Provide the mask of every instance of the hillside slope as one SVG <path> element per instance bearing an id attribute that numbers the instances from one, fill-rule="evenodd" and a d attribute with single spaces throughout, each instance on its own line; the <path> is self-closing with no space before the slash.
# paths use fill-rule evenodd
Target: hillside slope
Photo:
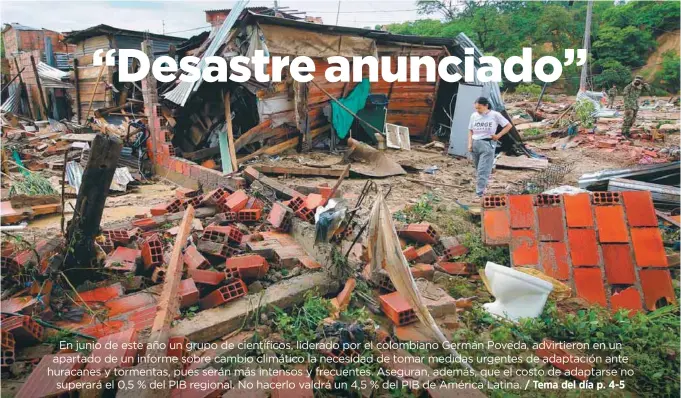
<path id="1" fill-rule="evenodd" d="M 678 30 L 672 32 L 667 32 L 657 38 L 657 48 L 649 57 L 645 66 L 634 72 L 643 76 L 646 80 L 650 80 L 652 81 L 655 75 L 661 68 L 662 58 L 662 54 L 667 51 L 672 50 L 679 54 L 679 50 L 681 43 L 680 31 Z"/>

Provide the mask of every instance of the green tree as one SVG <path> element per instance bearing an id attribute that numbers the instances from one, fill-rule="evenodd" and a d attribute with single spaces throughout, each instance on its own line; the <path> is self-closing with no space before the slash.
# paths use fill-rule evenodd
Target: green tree
<path id="1" fill-rule="evenodd" d="M 595 88 L 609 88 L 614 84 L 615 84 L 622 88 L 632 81 L 632 75 L 630 69 L 626 67 L 616 60 L 609 59 L 604 61 L 598 61 L 594 63 L 595 76 L 593 77 Z"/>
<path id="2" fill-rule="evenodd" d="M 679 55 L 673 51 L 670 50 L 663 53 L 662 68 L 656 75 L 656 80 L 666 89 L 673 93 L 678 93 L 681 88 L 680 69 L 681 71 L 681 61 Z"/>
<path id="3" fill-rule="evenodd" d="M 623 65 L 634 67 L 645 65 L 646 56 L 656 47 L 656 43 L 649 32 L 642 31 L 633 26 L 629 26 L 622 28 L 609 26 L 603 27 L 599 30 L 597 37 L 592 46 L 592 53 L 595 59 L 611 59 L 619 61 Z"/>

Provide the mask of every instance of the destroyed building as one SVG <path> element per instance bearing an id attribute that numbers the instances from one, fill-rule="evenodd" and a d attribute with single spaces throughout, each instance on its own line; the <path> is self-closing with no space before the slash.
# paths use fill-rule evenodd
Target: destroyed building
<path id="1" fill-rule="evenodd" d="M 73 79 L 75 87 L 69 92 L 73 100 L 73 112 L 79 123 L 87 118 L 88 109 L 93 110 L 125 104 L 128 97 L 133 98 L 139 96 L 140 88 L 133 84 L 122 84 L 118 79 L 118 58 L 115 54 L 116 65 L 112 66 L 101 65 L 101 67 L 93 65 L 93 55 L 96 50 L 140 49 L 143 40 L 148 39 L 153 41 L 153 52 L 155 56 L 167 55 L 172 52 L 173 47 L 186 39 L 177 37 L 153 34 L 147 32 L 122 29 L 102 24 L 85 29 L 69 33 L 64 41 L 74 46 L 74 68 Z M 132 64 L 126 67 L 134 67 Z"/>

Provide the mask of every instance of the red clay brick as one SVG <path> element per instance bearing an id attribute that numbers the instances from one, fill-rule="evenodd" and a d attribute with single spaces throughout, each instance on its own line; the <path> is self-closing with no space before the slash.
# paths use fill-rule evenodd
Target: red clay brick
<path id="1" fill-rule="evenodd" d="M 282 231 L 287 231 L 290 226 L 292 216 L 293 218 L 293 213 L 283 204 L 279 202 L 275 202 L 272 206 L 272 208 L 268 216 L 267 221 L 275 228 Z"/>
<path id="2" fill-rule="evenodd" d="M 158 235 L 155 234 L 144 240 L 141 249 L 143 261 L 144 265 L 147 270 L 153 267 L 161 265 L 163 262 L 163 245 Z"/>
<path id="3" fill-rule="evenodd" d="M 228 258 L 226 261 L 226 268 L 232 268 L 236 267 L 241 278 L 247 280 L 253 280 L 261 278 L 265 276 L 269 270 L 269 265 L 265 258 L 259 255 L 248 255 L 244 256 Z"/>
<path id="4" fill-rule="evenodd" d="M 222 210 L 221 212 L 225 212 L 229 211 L 233 212 L 237 212 L 243 209 L 246 205 L 249 199 L 249 198 L 245 191 L 239 190 L 225 198 L 224 203 L 218 203 Z"/>
<path id="5" fill-rule="evenodd" d="M 323 196 L 319 194 L 311 193 L 306 197 L 304 206 L 311 210 L 316 210 L 317 207 L 321 206 L 324 200 Z"/>
<path id="6" fill-rule="evenodd" d="M 568 227 L 593 227 L 593 219 L 590 196 L 587 192 L 574 195 L 563 195 L 563 199 L 565 204 L 566 219 Z"/>
<path id="7" fill-rule="evenodd" d="M 510 222 L 511 228 L 517 229 L 528 228 L 532 228 L 535 223 L 533 202 L 531 195 L 509 195 L 509 202 Z"/>
<path id="8" fill-rule="evenodd" d="M 431 245 L 426 245 L 416 250 L 417 254 L 416 262 L 431 264 L 437 262 L 437 256 Z"/>
<path id="9" fill-rule="evenodd" d="M 200 254 L 196 247 L 197 246 L 189 245 L 185 250 L 183 257 L 184 263 L 187 267 L 188 270 L 197 269 L 202 269 L 209 268 L 210 264 L 206 258 Z"/>
<path id="10" fill-rule="evenodd" d="M 656 227 L 659 225 L 653 204 L 651 193 L 647 191 L 628 191 L 626 192 L 622 192 L 622 196 L 627 217 L 630 227 Z"/>
<path id="11" fill-rule="evenodd" d="M 542 269 L 543 269 L 545 274 L 559 280 L 565 281 L 569 279 L 569 272 L 570 268 L 568 262 L 568 258 L 566 244 L 563 242 L 540 242 L 539 245 Z"/>
<path id="12" fill-rule="evenodd" d="M 130 312 L 138 308 L 142 308 L 152 304 L 156 304 L 156 295 L 145 292 L 138 292 L 138 293 L 127 295 L 116 299 L 110 300 L 105 303 L 105 307 L 109 309 L 107 313 L 109 317 L 113 317 Z"/>
<path id="13" fill-rule="evenodd" d="M 512 262 L 513 266 L 528 265 L 535 265 L 539 264 L 539 253 L 536 236 L 534 230 L 511 230 L 511 246 L 510 244 Z"/>
<path id="14" fill-rule="evenodd" d="M 113 253 L 108 256 L 105 264 L 105 268 L 119 271 L 130 272 L 134 272 L 136 269 L 136 262 L 139 257 L 141 257 L 141 252 L 142 251 L 121 246 L 116 248 Z"/>
<path id="15" fill-rule="evenodd" d="M 10 316 L 2 319 L 2 329 L 12 334 L 17 346 L 26 346 L 33 345 L 42 341 L 44 333 L 44 328 L 36 322 L 29 316 Z"/>
<path id="16" fill-rule="evenodd" d="M 563 216 L 561 207 L 554 206 L 552 207 L 537 207 L 538 223 L 538 235 L 540 241 L 556 241 L 560 242 L 564 241 L 564 235 L 565 231 L 563 221 Z"/>
<path id="17" fill-rule="evenodd" d="M 562 196 L 560 195 L 544 194 L 539 194 L 534 197 L 534 202 L 535 206 L 547 206 L 551 205 L 560 204 L 561 202 Z"/>
<path id="18" fill-rule="evenodd" d="M 669 267 L 659 228 L 633 228 L 630 230 L 636 263 L 640 267 L 654 266 L 655 267 Z"/>
<path id="19" fill-rule="evenodd" d="M 658 301 L 666 301 L 666 303 L 675 303 L 675 295 L 670 274 L 668 270 L 650 269 L 643 269 L 638 271 L 644 298 L 645 306 L 648 310 L 653 311 L 658 308 Z"/>
<path id="20" fill-rule="evenodd" d="M 412 246 L 410 246 L 403 250 L 403 254 L 407 260 L 407 261 L 411 261 L 415 260 L 418 256 L 418 254 L 416 248 Z"/>
<path id="21" fill-rule="evenodd" d="M 192 306 L 199 302 L 199 292 L 192 277 L 181 281 L 178 293 L 180 297 L 180 308 L 187 308 Z"/>
<path id="22" fill-rule="evenodd" d="M 79 353 L 68 353 L 64 354 L 48 355 L 43 356 L 39 364 L 35 367 L 18 392 L 14 397 L 19 398 L 52 397 L 60 396 L 68 391 L 56 388 L 59 384 L 70 382 L 78 378 L 78 376 L 66 375 L 59 375 L 54 371 L 58 372 L 61 369 L 72 372 L 82 368 L 86 364 L 78 361 L 73 361 L 73 363 L 59 363 L 60 361 L 65 362 L 69 362 L 64 360 L 55 361 L 56 357 L 66 358 L 64 357 L 75 358 L 83 355 Z M 48 368 L 52 371 L 48 375 Z"/>
<path id="23" fill-rule="evenodd" d="M 449 274 L 454 275 L 471 275 L 473 268 L 471 264 L 464 262 L 441 262 L 437 264 Z"/>
<path id="24" fill-rule="evenodd" d="M 165 204 L 160 204 L 155 206 L 150 209 L 150 212 L 152 216 L 158 216 L 163 215 L 168 213 L 167 209 Z"/>
<path id="25" fill-rule="evenodd" d="M 91 357 L 95 358 L 99 357 L 101 359 L 100 363 L 96 363 L 92 362 L 87 364 L 86 369 L 91 370 L 99 369 L 103 371 L 106 369 L 112 369 L 122 367 L 132 367 L 136 360 L 138 350 L 134 348 L 130 347 L 130 343 L 137 342 L 137 331 L 134 329 L 129 329 L 124 331 L 106 336 L 97 340 L 101 344 L 101 348 L 96 348 L 91 352 Z M 88 375 L 82 377 L 81 380 L 98 380 L 100 377 Z M 113 361 L 105 361 L 106 357 L 113 358 Z M 123 344 L 129 344 L 124 349 Z M 104 378 L 103 374 L 100 378 Z M 114 346 L 117 348 L 112 348 Z"/>
<path id="26" fill-rule="evenodd" d="M 289 246 L 274 248 L 275 257 L 274 255 L 275 260 L 281 267 L 289 269 L 297 266 L 300 262 L 299 258 L 308 254 L 299 246 L 293 246 L 289 245 Z"/>
<path id="27" fill-rule="evenodd" d="M 588 376 L 584 373 L 593 370 L 593 365 L 585 362 L 568 351 L 557 345 L 551 340 L 545 338 L 542 342 L 542 346 L 535 351 L 536 355 L 545 361 L 550 363 L 557 368 L 567 372 L 577 379 L 584 381 L 588 380 Z"/>
<path id="28" fill-rule="evenodd" d="M 387 292 L 392 292 L 396 291 L 396 290 L 392 282 L 388 273 L 384 270 L 379 270 L 381 271 L 377 272 L 373 281 L 378 287 L 378 288 Z"/>
<path id="29" fill-rule="evenodd" d="M 434 275 L 434 266 L 430 264 L 424 264 L 420 263 L 416 264 L 409 269 L 414 279 L 415 278 L 423 278 L 428 280 L 432 280 Z"/>
<path id="30" fill-rule="evenodd" d="M 294 213 L 300 218 L 308 222 L 312 223 L 314 220 L 315 211 L 306 207 L 307 206 L 302 206 Z"/>
<path id="31" fill-rule="evenodd" d="M 603 244 L 601 246 L 603 254 L 604 264 L 607 281 L 611 284 L 635 284 L 636 278 L 629 244 Z"/>
<path id="32" fill-rule="evenodd" d="M 506 207 L 507 201 L 507 196 L 505 195 L 488 195 L 483 197 L 483 207 L 485 208 Z"/>
<path id="33" fill-rule="evenodd" d="M 215 307 L 234 300 L 247 294 L 247 288 L 244 282 L 239 279 L 235 279 L 211 293 L 199 301 L 201 309 L 206 309 Z"/>
<path id="34" fill-rule="evenodd" d="M 622 309 L 629 310 L 640 311 L 643 309 L 641 299 L 639 292 L 636 287 L 632 286 L 625 289 L 612 295 L 610 300 L 611 304 L 611 308 L 614 313 Z"/>
<path id="35" fill-rule="evenodd" d="M 397 292 L 394 292 L 389 294 L 379 296 L 381 308 L 388 318 L 390 318 L 395 325 L 401 326 L 418 320 L 413 309 L 405 299 Z"/>
<path id="36" fill-rule="evenodd" d="M 398 230 L 398 236 L 404 238 L 412 240 L 420 243 L 429 244 L 436 244 L 438 239 L 438 235 L 434 228 L 430 224 L 426 223 L 421 223 L 419 224 L 409 224 L 403 227 Z"/>
<path id="37" fill-rule="evenodd" d="M 207 270 L 196 269 L 192 269 L 188 271 L 188 275 L 195 281 L 193 282 L 206 285 L 216 286 L 220 284 L 226 277 L 224 272 Z"/>
<path id="38" fill-rule="evenodd" d="M 262 211 L 261 209 L 241 209 L 237 214 L 237 220 L 240 222 L 256 222 L 260 220 Z"/>
<path id="39" fill-rule="evenodd" d="M 507 245 L 510 241 L 510 221 L 506 209 L 500 208 L 485 210 L 483 212 L 483 230 L 484 242 L 489 245 Z"/>
<path id="40" fill-rule="evenodd" d="M 148 230 L 156 227 L 159 225 L 151 218 L 141 218 L 143 219 L 134 220 L 132 224 L 135 228 L 136 227 L 140 228 L 144 230 Z"/>
<path id="41" fill-rule="evenodd" d="M 604 287 L 602 279 L 601 270 L 598 268 L 573 268 L 574 279 L 577 295 L 594 304 L 599 304 L 605 307 L 607 307 Z"/>
<path id="42" fill-rule="evenodd" d="M 627 229 L 624 218 L 624 213 L 621 206 L 616 205 L 614 206 L 599 206 L 595 207 L 595 212 L 598 229 L 599 241 L 602 243 L 628 243 L 628 238 Z"/>
<path id="43" fill-rule="evenodd" d="M 607 205 L 620 203 L 620 192 L 611 192 L 606 191 L 606 192 L 592 192 L 593 203 L 597 205 Z"/>
<path id="44" fill-rule="evenodd" d="M 299 259 L 300 263 L 306 268 L 312 270 L 314 270 L 322 268 L 321 264 L 318 263 L 313 257 L 309 256 L 303 256 L 299 257 Z"/>
<path id="45" fill-rule="evenodd" d="M 598 266 L 600 262 L 599 260 L 598 245 L 595 229 L 578 229 L 568 228 L 568 240 L 570 247 L 570 256 L 572 261 L 572 265 L 576 267 L 583 266 Z"/>
<path id="46" fill-rule="evenodd" d="M 443 237 L 439 239 L 441 243 L 445 249 L 444 256 L 447 259 L 453 259 L 457 257 L 462 256 L 468 253 L 470 251 L 467 247 L 460 243 L 458 238 L 454 237 Z"/>

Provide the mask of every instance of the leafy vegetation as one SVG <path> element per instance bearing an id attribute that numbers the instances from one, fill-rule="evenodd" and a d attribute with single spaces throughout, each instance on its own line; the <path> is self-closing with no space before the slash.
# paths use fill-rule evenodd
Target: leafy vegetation
<path id="1" fill-rule="evenodd" d="M 675 92 L 674 90 L 678 90 L 681 83 L 680 75 L 681 65 L 679 54 L 672 51 L 667 51 L 663 53 L 662 68 L 656 75 L 656 79 L 668 90 Z"/>
<path id="2" fill-rule="evenodd" d="M 595 107 L 593 103 L 589 100 L 581 99 L 576 102 L 575 107 L 575 111 L 577 119 L 578 119 L 583 127 L 588 128 L 593 127 L 594 123 L 594 119 L 593 114 L 595 111 Z"/>
<path id="3" fill-rule="evenodd" d="M 536 84 L 527 84 L 523 83 L 518 85 L 515 90 L 515 93 L 518 94 L 536 98 L 540 95 L 542 87 Z"/>
<path id="4" fill-rule="evenodd" d="M 429 36 L 454 37 L 462 31 L 486 54 L 496 56 L 503 60 L 521 53 L 523 47 L 532 47 L 535 60 L 544 55 L 562 54 L 565 49 L 582 47 L 587 2 L 550 1 L 474 0 L 457 1 L 441 0 L 418 0 L 416 4 L 421 14 L 441 18 L 441 20 L 431 19 L 388 25 L 388 30 L 395 33 Z M 631 69 L 641 67 L 656 47 L 655 38 L 666 32 L 672 32 L 679 29 L 680 9 L 678 2 L 628 1 L 617 2 L 595 1 L 592 22 L 592 73 L 596 90 L 616 84 L 622 87 L 631 81 Z M 670 59 L 668 70 L 663 69 L 653 82 L 653 86 L 679 92 L 679 84 L 673 81 L 679 70 Z M 574 64 L 564 68 L 562 78 L 557 84 L 563 83 L 566 92 L 578 90 L 581 68 Z M 506 87 L 515 87 L 515 83 L 503 82 Z M 670 75 L 673 80 L 667 84 Z M 678 63 L 678 50 L 675 54 Z"/>

